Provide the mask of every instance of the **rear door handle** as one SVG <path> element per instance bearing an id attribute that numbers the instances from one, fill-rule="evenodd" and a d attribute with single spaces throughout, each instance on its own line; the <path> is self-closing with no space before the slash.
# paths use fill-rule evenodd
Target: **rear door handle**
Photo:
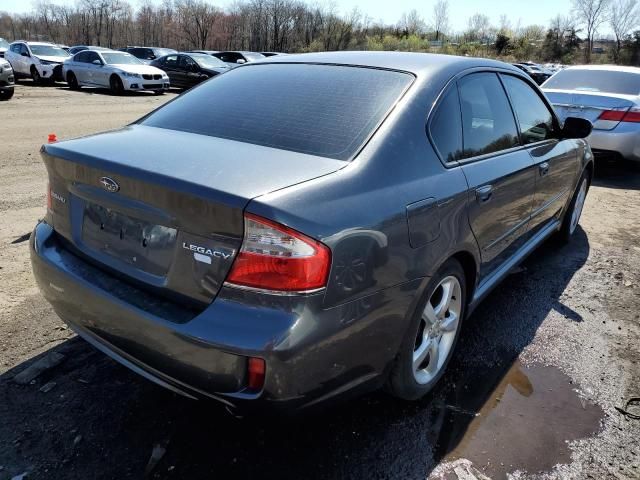
<path id="1" fill-rule="evenodd" d="M 483 203 L 489 201 L 492 196 L 493 191 L 493 187 L 490 185 L 486 185 L 476 189 L 476 198 L 478 202 Z"/>
<path id="2" fill-rule="evenodd" d="M 548 162 L 543 162 L 545 163 L 539 164 L 539 170 L 540 176 L 544 176 L 548 174 L 549 170 L 549 166 Z"/>

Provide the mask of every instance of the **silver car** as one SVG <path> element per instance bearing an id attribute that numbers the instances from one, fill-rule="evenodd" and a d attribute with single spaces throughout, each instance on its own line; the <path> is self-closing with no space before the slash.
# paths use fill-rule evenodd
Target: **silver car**
<path id="1" fill-rule="evenodd" d="M 130 91 L 152 90 L 157 94 L 161 94 L 168 90 L 170 85 L 169 78 L 165 72 L 155 67 L 145 64 L 134 56 L 125 52 L 113 51 L 82 50 L 63 64 L 63 74 L 71 89 L 76 90 L 84 86 L 109 88 L 115 94 L 122 94 L 125 90 Z"/>
<path id="2" fill-rule="evenodd" d="M 596 156 L 607 156 L 622 157 L 629 160 L 640 162 L 640 68 L 602 65 L 572 67 L 559 71 L 542 85 L 543 90 L 553 105 L 561 120 L 567 117 L 581 117 L 590 120 L 593 125 L 593 130 L 588 140 Z"/>

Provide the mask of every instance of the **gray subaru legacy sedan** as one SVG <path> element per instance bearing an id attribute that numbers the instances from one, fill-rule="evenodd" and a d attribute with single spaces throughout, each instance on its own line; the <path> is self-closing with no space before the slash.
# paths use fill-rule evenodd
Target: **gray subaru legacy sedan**
<path id="1" fill-rule="evenodd" d="M 49 175 L 47 216 L 36 227 L 30 240 L 33 269 L 41 291 L 60 317 L 90 344 L 148 379 L 190 398 L 210 398 L 243 410 L 260 405 L 294 412 L 383 386 L 402 399 L 419 399 L 439 381 L 454 351 L 462 322 L 507 273 L 553 233 L 568 241 L 576 229 L 593 172 L 593 156 L 585 140 L 592 128 L 586 119 L 566 118 L 561 124 L 537 86 L 517 68 L 491 60 L 409 53 L 343 52 L 283 56 L 245 65 L 205 82 L 123 129 L 42 146 L 42 156 Z"/>

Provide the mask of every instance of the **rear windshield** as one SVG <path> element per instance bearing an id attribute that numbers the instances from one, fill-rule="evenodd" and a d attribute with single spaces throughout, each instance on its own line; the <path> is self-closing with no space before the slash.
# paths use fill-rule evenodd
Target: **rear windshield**
<path id="1" fill-rule="evenodd" d="M 144 125 L 190 132 L 293 151 L 344 160 L 352 157 L 412 81 L 413 77 L 405 73 L 375 69 L 341 66 L 298 64 L 258 64 L 234 69 L 186 93 L 142 120 Z"/>
<path id="2" fill-rule="evenodd" d="M 550 89 L 577 90 L 588 92 L 601 92 L 631 95 L 640 95 L 640 74 L 630 73 L 631 72 L 571 69 L 572 70 L 561 70 L 543 84 L 543 88 Z"/>

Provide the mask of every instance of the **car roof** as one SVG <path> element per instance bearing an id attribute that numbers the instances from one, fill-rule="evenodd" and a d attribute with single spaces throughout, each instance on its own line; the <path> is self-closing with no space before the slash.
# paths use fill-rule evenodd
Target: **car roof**
<path id="1" fill-rule="evenodd" d="M 339 52 L 327 52 L 296 54 L 281 56 L 273 56 L 260 60 L 259 64 L 272 63 L 304 63 L 325 64 L 348 65 L 406 71 L 420 77 L 430 76 L 436 72 L 446 70 L 457 71 L 461 69 L 481 67 L 499 68 L 516 72 L 520 74 L 520 70 L 513 66 L 506 63 L 489 59 L 438 54 L 405 52 L 359 51 L 341 51 Z"/>
<path id="2" fill-rule="evenodd" d="M 44 42 L 32 41 L 18 40 L 11 43 L 22 43 L 30 45 L 41 45 L 54 46 L 58 46 L 58 45 L 51 42 Z"/>
<path id="3" fill-rule="evenodd" d="M 565 70 L 581 70 L 614 71 L 631 73 L 640 74 L 640 68 L 638 67 L 627 66 L 611 65 L 579 65 L 567 67 Z"/>

